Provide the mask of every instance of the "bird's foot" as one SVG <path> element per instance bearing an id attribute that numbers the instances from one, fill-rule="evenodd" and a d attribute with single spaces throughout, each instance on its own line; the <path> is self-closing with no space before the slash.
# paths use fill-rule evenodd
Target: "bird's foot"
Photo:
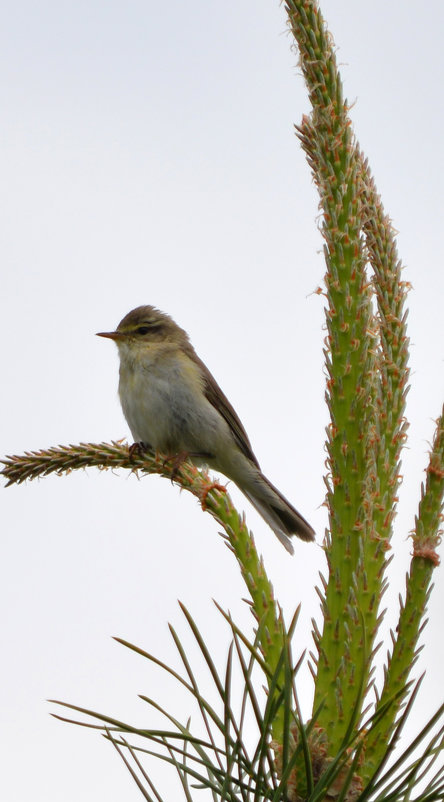
<path id="1" fill-rule="evenodd" d="M 200 496 L 200 501 L 203 512 L 207 509 L 207 497 L 209 493 L 213 490 L 217 490 L 223 493 L 227 493 L 227 487 L 217 482 L 209 482 L 204 488 Z"/>
<path id="2" fill-rule="evenodd" d="M 149 445 L 142 442 L 135 442 L 130 446 L 128 447 L 129 457 L 131 461 L 136 456 L 142 457 L 145 452 L 152 449 Z"/>
<path id="3" fill-rule="evenodd" d="M 163 462 L 164 467 L 169 463 L 171 463 L 171 473 L 170 478 L 173 483 L 180 469 L 184 462 L 195 459 L 204 460 L 211 459 L 212 454 L 197 452 L 180 451 L 181 452 L 166 457 Z"/>
<path id="4" fill-rule="evenodd" d="M 164 468 L 171 463 L 171 473 L 170 478 L 172 483 L 176 477 L 180 468 L 187 459 L 189 455 L 187 451 L 182 451 L 177 454 L 171 455 L 166 457 L 163 461 L 163 466 Z"/>

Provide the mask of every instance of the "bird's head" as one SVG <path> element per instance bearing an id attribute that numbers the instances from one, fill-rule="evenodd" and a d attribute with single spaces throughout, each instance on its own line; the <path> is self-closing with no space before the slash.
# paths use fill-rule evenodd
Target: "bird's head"
<path id="1" fill-rule="evenodd" d="M 115 331 L 107 332 L 100 332 L 96 335 L 114 340 L 119 347 L 125 345 L 132 350 L 138 347 L 148 346 L 154 343 L 175 343 L 182 345 L 188 342 L 188 337 L 185 331 L 174 322 L 171 317 L 152 306 L 139 306 L 129 312 L 120 322 Z"/>

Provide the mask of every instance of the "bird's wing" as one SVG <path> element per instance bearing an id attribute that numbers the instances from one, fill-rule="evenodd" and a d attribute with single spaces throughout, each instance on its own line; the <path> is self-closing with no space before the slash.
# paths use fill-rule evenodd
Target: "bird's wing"
<path id="1" fill-rule="evenodd" d="M 259 469 L 260 467 L 252 449 L 247 433 L 237 414 L 214 378 L 206 366 L 198 356 L 192 347 L 186 349 L 187 355 L 199 366 L 204 382 L 204 394 L 213 407 L 219 412 L 226 421 L 230 429 L 235 440 L 246 457 L 254 463 Z"/>

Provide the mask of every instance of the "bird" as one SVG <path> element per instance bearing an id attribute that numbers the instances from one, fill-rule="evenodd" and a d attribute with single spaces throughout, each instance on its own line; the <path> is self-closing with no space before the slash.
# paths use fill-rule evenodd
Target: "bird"
<path id="1" fill-rule="evenodd" d="M 143 305 L 132 310 L 123 318 L 114 331 L 98 332 L 97 336 L 108 338 L 116 343 L 120 359 L 119 382 L 119 396 L 123 412 L 135 443 L 170 457 L 178 454 L 180 459 L 187 457 L 197 466 L 205 465 L 233 481 L 267 523 L 289 553 L 294 553 L 291 537 L 295 535 L 305 541 L 313 541 L 316 533 L 307 521 L 263 474 L 244 427 L 234 409 L 205 364 L 198 356 L 186 332 L 167 314 L 150 305 Z"/>

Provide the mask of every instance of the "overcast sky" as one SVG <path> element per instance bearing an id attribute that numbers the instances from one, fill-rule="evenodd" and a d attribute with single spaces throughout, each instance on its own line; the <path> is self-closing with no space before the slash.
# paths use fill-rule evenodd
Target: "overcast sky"
<path id="1" fill-rule="evenodd" d="M 314 293 L 324 275 L 316 195 L 308 168 L 292 129 L 309 106 L 286 28 L 284 10 L 276 1 L 214 0 L 34 2 L 23 0 L 5 8 L 0 32 L 2 276 L 2 454 L 63 444 L 130 436 L 116 397 L 118 358 L 113 344 L 95 337 L 94 332 L 112 329 L 133 306 L 151 303 L 170 313 L 185 330 L 239 413 L 264 471 L 314 525 L 321 543 L 326 520 L 323 499 L 324 440 L 323 299 Z M 213 522 L 190 496 L 154 476 L 143 480 L 91 471 L 1 490 L 3 518 L 0 576 L 3 654 L 0 673 L 1 747 L 0 797 L 9 802 L 137 801 L 141 795 L 110 746 L 97 735 L 53 720 L 47 697 L 78 703 L 149 727 L 151 720 L 137 693 L 155 696 L 187 714 L 187 705 L 152 667 L 110 639 L 117 634 L 177 664 L 166 622 L 185 632 L 176 599 L 186 602 L 222 663 L 229 635 L 212 606 L 213 597 L 246 627 L 251 624 L 238 571 Z M 442 46 L 444 10 L 441 0 L 431 0 L 420 14 L 414 0 L 324 0 L 322 7 L 335 41 L 356 131 L 397 231 L 406 279 L 414 286 L 409 298 L 412 382 L 407 412 L 411 425 L 395 538 L 386 624 L 396 625 L 397 600 L 409 562 L 409 542 L 428 445 L 443 399 L 443 76 Z M 321 549 L 298 542 L 292 559 L 235 488 L 232 494 L 246 514 L 286 615 L 303 601 L 297 648 L 311 647 L 310 619 L 319 609 L 314 586 L 325 565 Z M 442 701 L 444 584 L 438 568 L 423 652 L 416 674 L 428 668 L 417 723 Z M 304 674 L 304 693 L 309 700 L 310 682 Z"/>

